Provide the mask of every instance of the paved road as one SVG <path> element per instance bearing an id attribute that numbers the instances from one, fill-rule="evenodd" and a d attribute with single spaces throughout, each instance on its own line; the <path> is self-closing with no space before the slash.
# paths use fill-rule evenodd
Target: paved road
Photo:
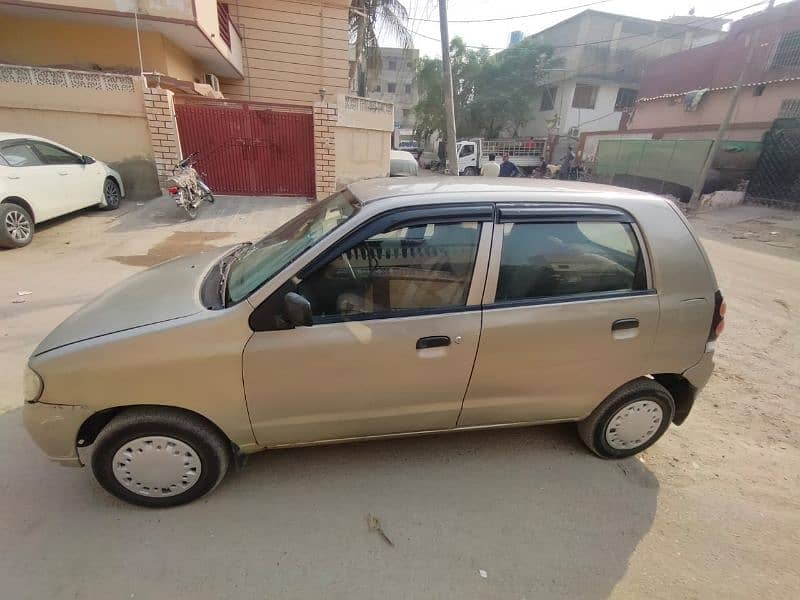
<path id="1" fill-rule="evenodd" d="M 736 247 L 737 239 L 720 234 L 706 244 L 731 307 L 728 328 L 720 344 L 717 372 L 690 419 L 637 459 L 609 463 L 589 456 L 566 425 L 279 451 L 254 457 L 244 472 L 231 475 L 210 497 L 179 509 L 150 511 L 120 503 L 101 490 L 86 470 L 60 468 L 47 462 L 24 434 L 16 408 L 0 416 L 0 592 L 4 598 L 156 598 L 567 598 L 791 598 L 800 588 L 797 553 L 800 546 L 800 376 L 796 311 L 800 309 L 800 270 L 796 261 Z M 28 251 L 0 254 L 0 298 L 7 303 L 23 285 L 34 292 L 23 305 L 3 304 L 0 360 L 23 360 L 33 343 L 76 304 L 137 268 L 118 259 L 174 252 L 174 231 L 195 233 L 179 243 L 222 244 L 270 227 L 278 210 L 290 214 L 301 206 L 291 203 L 272 209 L 234 198 L 226 208 L 231 214 L 177 227 L 146 228 L 149 207 L 139 207 L 142 226 L 92 213 L 47 229 Z M 393 547 L 367 528 L 367 514 L 378 517 Z M 230 237 L 209 239 L 207 233 L 230 231 Z M 705 232 L 715 225 L 711 216 L 699 224 Z M 236 212 L 239 202 L 253 209 L 244 215 Z M 10 406 L 13 401 L 4 388 L 1 398 Z"/>

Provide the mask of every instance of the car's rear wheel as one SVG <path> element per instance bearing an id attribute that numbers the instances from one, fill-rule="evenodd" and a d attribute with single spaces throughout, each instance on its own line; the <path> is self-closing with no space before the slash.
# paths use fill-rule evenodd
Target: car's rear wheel
<path id="1" fill-rule="evenodd" d="M 0 247 L 9 248 L 17 248 L 22 247 L 30 243 L 32 239 L 34 231 L 34 222 L 32 217 L 28 211 L 21 206 L 11 203 L 5 203 L 0 205 Z"/>
<path id="2" fill-rule="evenodd" d="M 103 193 L 105 204 L 101 207 L 105 210 L 114 210 L 119 207 L 121 199 L 121 191 L 119 185 L 113 178 L 109 177 L 104 180 Z"/>
<path id="3" fill-rule="evenodd" d="M 168 408 L 149 407 L 124 411 L 111 420 L 97 437 L 92 457 L 92 469 L 98 482 L 114 496 L 131 503 L 147 507 L 168 507 L 187 503 L 204 495 L 215 488 L 227 472 L 232 457 L 229 442 L 211 424 L 187 412 Z"/>
<path id="4" fill-rule="evenodd" d="M 588 448 L 602 458 L 623 458 L 640 452 L 655 443 L 665 432 L 673 418 L 675 410 L 674 400 L 666 388 L 655 381 L 647 378 L 640 378 L 621 387 L 613 393 L 593 411 L 591 415 L 578 424 L 579 435 Z"/>

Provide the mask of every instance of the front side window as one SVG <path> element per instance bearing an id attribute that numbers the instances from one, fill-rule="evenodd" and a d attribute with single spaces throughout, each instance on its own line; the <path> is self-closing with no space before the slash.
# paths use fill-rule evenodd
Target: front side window
<path id="1" fill-rule="evenodd" d="M 507 223 L 503 225 L 503 241 L 496 297 L 496 301 L 535 300 L 611 292 L 628 292 L 646 289 L 647 283 L 643 257 L 635 233 L 629 223 L 598 221 L 552 223 Z"/>
<path id="2" fill-rule="evenodd" d="M 465 144 L 462 148 L 459 154 L 459 157 L 464 157 L 472 155 L 474 152 L 474 146 L 470 144 Z"/>
<path id="3" fill-rule="evenodd" d="M 302 254 L 354 215 L 359 210 L 359 203 L 349 191 L 344 190 L 310 207 L 253 245 L 232 264 L 229 272 L 227 292 L 231 302 L 237 302 L 245 298 L 256 289 L 268 281 Z"/>
<path id="4" fill-rule="evenodd" d="M 473 273 L 480 231 L 479 222 L 431 223 L 397 228 L 367 238 L 314 272 L 298 285 L 296 291 L 310 301 L 314 320 L 334 320 L 388 315 L 404 311 L 458 307 L 466 304 Z"/>
<path id="5" fill-rule="evenodd" d="M 75 154 L 49 144 L 38 142 L 32 142 L 37 151 L 43 158 L 46 164 L 53 165 L 78 164 L 83 164 L 82 159 Z"/>
<path id="6" fill-rule="evenodd" d="M 8 164 L 13 167 L 18 167 L 42 165 L 42 162 L 27 142 L 17 142 L 3 146 L 2 151 L 3 157 Z"/>

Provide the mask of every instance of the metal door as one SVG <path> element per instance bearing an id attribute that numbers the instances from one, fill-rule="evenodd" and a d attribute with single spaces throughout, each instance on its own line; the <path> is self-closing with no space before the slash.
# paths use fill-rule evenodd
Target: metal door
<path id="1" fill-rule="evenodd" d="M 313 140 L 313 118 L 311 108 L 205 99 L 176 96 L 175 109 L 182 152 L 184 156 L 199 151 L 196 165 L 214 192 L 247 195 L 280 195 L 313 197 L 315 189 Z"/>

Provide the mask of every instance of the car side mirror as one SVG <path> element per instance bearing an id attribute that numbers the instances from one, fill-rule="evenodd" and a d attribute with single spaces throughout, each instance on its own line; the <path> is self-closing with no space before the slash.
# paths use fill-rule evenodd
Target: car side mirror
<path id="1" fill-rule="evenodd" d="M 96 162 L 94 158 L 91 157 L 86 155 L 82 155 L 81 158 L 82 162 L 87 165 L 92 164 Z"/>
<path id="2" fill-rule="evenodd" d="M 303 326 L 311 326 L 313 322 L 311 305 L 309 301 L 301 295 L 294 292 L 288 292 L 284 298 L 284 311 L 286 319 L 292 327 Z"/>

